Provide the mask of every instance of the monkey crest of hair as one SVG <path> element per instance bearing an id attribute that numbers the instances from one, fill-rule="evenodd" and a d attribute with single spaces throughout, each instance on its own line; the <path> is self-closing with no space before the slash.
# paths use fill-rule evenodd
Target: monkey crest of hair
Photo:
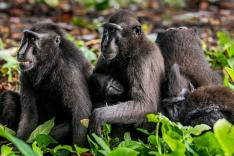
<path id="1" fill-rule="evenodd" d="M 199 87 L 204 85 L 221 84 L 222 84 L 222 79 L 220 75 L 211 69 L 209 64 L 206 60 L 202 49 L 200 44 L 200 40 L 199 38 L 196 30 L 183 27 L 179 27 L 181 28 L 176 28 L 165 30 L 167 31 L 161 32 L 159 33 L 157 38 L 156 41 L 159 45 L 163 55 L 165 63 L 165 68 L 167 72 L 167 74 L 173 64 L 177 62 L 180 66 L 181 67 L 181 71 L 190 79 L 195 86 L 195 87 Z"/>
<path id="2" fill-rule="evenodd" d="M 81 125 L 80 120 L 83 119 L 88 118 L 91 112 L 91 103 L 88 88 L 88 78 L 91 73 L 91 65 L 73 43 L 67 40 L 64 32 L 57 24 L 45 22 L 47 23 L 38 23 L 28 30 L 24 30 L 24 35 L 17 56 L 17 60 L 19 61 L 21 70 L 20 79 L 21 86 L 20 90 L 22 111 L 17 136 L 24 139 L 27 138 L 30 133 L 37 125 L 55 117 L 56 131 L 54 134 L 56 134 L 55 138 L 60 139 L 61 137 L 68 138 L 71 132 L 73 142 L 83 146 L 86 138 L 86 128 Z"/>
<path id="3" fill-rule="evenodd" d="M 104 95 L 108 95 L 112 94 L 119 95 L 115 103 L 109 103 L 105 98 L 93 97 L 95 103 L 103 103 L 99 105 L 95 104 L 96 107 L 101 107 L 94 109 L 92 114 L 89 128 L 90 132 L 94 132 L 101 133 L 101 127 L 105 122 L 115 124 L 137 124 L 142 123 L 145 119 L 145 115 L 149 113 L 154 113 L 158 111 L 158 106 L 160 99 L 160 87 L 161 81 L 164 77 L 164 65 L 163 58 L 158 47 L 153 43 L 150 42 L 144 34 L 141 28 L 141 25 L 136 16 L 131 12 L 127 10 L 121 10 L 111 16 L 107 22 L 103 26 L 104 30 L 102 38 L 101 47 L 102 55 L 99 59 L 91 77 L 91 86 L 96 86 L 96 89 L 92 90 L 92 95 L 99 95 L 100 91 Z M 104 101 L 97 101 L 96 99 L 101 99 Z M 106 104 L 106 101 L 108 106 L 104 107 Z"/>
<path id="4" fill-rule="evenodd" d="M 128 10 L 122 10 L 118 12 L 113 15 L 109 18 L 109 23 L 114 23 L 118 24 L 122 26 L 126 26 L 131 27 L 135 26 L 139 26 L 142 24 L 138 21 L 138 17 L 135 14 Z"/>

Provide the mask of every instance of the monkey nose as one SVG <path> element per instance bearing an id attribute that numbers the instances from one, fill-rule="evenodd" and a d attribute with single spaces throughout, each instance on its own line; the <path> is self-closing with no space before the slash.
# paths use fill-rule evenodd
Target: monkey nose
<path id="1" fill-rule="evenodd" d="M 109 39 L 108 38 L 104 38 L 102 43 L 101 46 L 101 50 L 104 51 L 108 48 L 109 44 Z"/>

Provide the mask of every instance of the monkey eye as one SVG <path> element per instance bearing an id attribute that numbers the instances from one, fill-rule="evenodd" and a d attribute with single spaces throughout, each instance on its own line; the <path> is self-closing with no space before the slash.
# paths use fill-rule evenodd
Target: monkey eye
<path id="1" fill-rule="evenodd" d="M 134 33 L 139 34 L 142 32 L 141 27 L 142 26 L 136 26 L 132 28 L 132 29 Z"/>
<path id="2" fill-rule="evenodd" d="M 111 33 L 115 33 L 117 29 L 113 28 L 111 29 Z"/>
<path id="3" fill-rule="evenodd" d="M 60 36 L 56 36 L 55 39 L 55 43 L 58 44 L 60 43 Z"/>
<path id="4" fill-rule="evenodd" d="M 31 37 L 31 41 L 36 41 L 36 37 Z"/>

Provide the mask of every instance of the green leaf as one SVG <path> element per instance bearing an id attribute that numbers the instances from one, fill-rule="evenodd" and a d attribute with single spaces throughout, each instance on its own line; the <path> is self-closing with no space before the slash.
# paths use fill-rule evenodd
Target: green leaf
<path id="1" fill-rule="evenodd" d="M 46 148 L 48 145 L 53 144 L 57 144 L 58 142 L 51 137 L 51 136 L 43 134 L 39 134 L 36 138 L 35 140 L 40 148 Z"/>
<path id="2" fill-rule="evenodd" d="M 163 138 L 168 145 L 171 149 L 172 151 L 177 153 L 179 155 L 184 155 L 186 150 L 185 144 L 184 144 L 178 140 L 172 138 L 168 135 L 164 133 L 163 136 Z"/>
<path id="3" fill-rule="evenodd" d="M 27 141 L 28 143 L 32 143 L 36 138 L 38 135 L 43 134 L 48 135 L 54 126 L 54 118 L 51 118 L 53 119 L 47 121 L 40 125 L 32 132 Z"/>
<path id="4" fill-rule="evenodd" d="M 223 152 L 217 140 L 212 132 L 206 132 L 206 133 L 198 137 L 195 137 L 193 141 L 194 144 L 197 152 L 200 155 L 204 155 L 205 152 L 207 156 L 211 155 L 221 155 L 219 156 L 223 155 Z"/>
<path id="5" fill-rule="evenodd" d="M 36 156 L 36 155 L 30 147 L 30 146 L 26 144 L 26 143 L 19 139 L 11 135 L 5 128 L 6 127 L 0 126 L 0 136 L 7 139 L 8 140 L 14 144 L 24 156 Z"/>
<path id="6" fill-rule="evenodd" d="M 136 151 L 135 150 L 124 147 L 120 147 L 122 148 L 118 148 L 112 151 L 107 155 L 110 156 L 136 156 L 140 153 Z"/>
<path id="7" fill-rule="evenodd" d="M 226 32 L 217 32 L 218 40 L 220 45 L 223 46 L 228 43 L 229 43 L 230 39 L 231 40 L 229 36 Z"/>
<path id="8" fill-rule="evenodd" d="M 232 41 L 232 42 L 228 48 L 227 47 L 227 52 L 229 57 L 233 57 L 234 55 L 234 41 Z"/>
<path id="9" fill-rule="evenodd" d="M 228 87 L 234 91 L 234 85 L 229 82 L 228 77 L 227 75 L 224 75 L 224 81 L 223 79 L 224 86 Z"/>
<path id="10" fill-rule="evenodd" d="M 191 129 L 191 134 L 199 136 L 197 135 L 199 135 L 203 132 L 211 129 L 211 127 L 207 125 L 203 124 L 199 124 L 201 125 L 197 125 Z"/>
<path id="11" fill-rule="evenodd" d="M 0 123 L 0 127 L 4 127 L 5 131 L 6 131 L 12 135 L 16 135 L 16 132 L 13 130 L 5 126 Z"/>
<path id="12" fill-rule="evenodd" d="M 137 130 L 147 135 L 149 135 L 151 133 L 147 130 L 142 128 L 137 128 Z"/>
<path id="13" fill-rule="evenodd" d="M 1 156 L 16 156 L 16 155 L 13 150 L 13 148 L 6 145 L 2 145 L 1 148 Z"/>
<path id="14" fill-rule="evenodd" d="M 234 58 L 231 58 L 227 60 L 228 64 L 230 67 L 230 68 L 234 69 Z"/>
<path id="15" fill-rule="evenodd" d="M 104 141 L 102 138 L 93 133 L 92 135 L 95 140 L 99 146 L 103 149 L 108 153 L 110 152 L 110 148 L 109 147 Z"/>
<path id="16" fill-rule="evenodd" d="M 226 120 L 224 119 L 219 119 L 214 125 L 214 133 L 225 154 L 227 156 L 232 156 L 234 153 L 234 145 L 233 147 L 234 139 L 234 126 Z"/>
<path id="17" fill-rule="evenodd" d="M 234 70 L 228 67 L 223 68 L 225 69 L 225 70 L 228 74 L 234 83 Z"/>
<path id="18" fill-rule="evenodd" d="M 32 144 L 32 148 L 35 153 L 39 156 L 43 156 L 43 152 L 38 146 L 36 141 Z"/>
<path id="19" fill-rule="evenodd" d="M 81 27 L 90 29 L 94 30 L 98 28 L 96 25 L 84 18 L 76 16 L 76 17 L 73 18 L 72 21 L 73 24 Z"/>
<path id="20" fill-rule="evenodd" d="M 78 147 L 76 144 L 74 146 L 77 153 L 80 154 L 85 153 L 89 151 L 89 149 L 85 148 Z"/>
<path id="21" fill-rule="evenodd" d="M 59 145 L 54 148 L 54 153 L 56 153 L 61 150 L 65 150 L 71 152 L 71 153 L 74 152 L 71 146 L 67 145 Z"/>
<path id="22" fill-rule="evenodd" d="M 92 153 L 97 153 L 97 152 L 99 148 L 99 146 L 91 139 L 89 135 L 88 134 L 87 138 L 91 148 Z"/>
<path id="23" fill-rule="evenodd" d="M 157 116 L 154 114 L 147 114 L 148 123 L 149 122 L 158 123 L 159 121 L 158 116 Z"/>
<path id="24" fill-rule="evenodd" d="M 142 144 L 139 142 L 131 140 L 125 140 L 127 141 L 122 141 L 118 146 L 118 148 L 123 147 L 129 148 L 135 150 L 141 148 L 142 148 Z"/>
<path id="25" fill-rule="evenodd" d="M 148 142 L 153 145 L 157 146 L 158 142 L 157 144 L 156 136 L 154 135 L 150 135 L 148 138 Z"/>
<path id="26" fill-rule="evenodd" d="M 98 10 L 102 10 L 107 9 L 110 5 L 110 1 L 108 0 L 104 0 L 101 2 L 97 3 L 95 7 L 97 11 Z"/>
<path id="27" fill-rule="evenodd" d="M 124 135 L 124 139 L 125 141 L 130 140 L 131 140 L 130 132 L 125 132 Z"/>
<path id="28" fill-rule="evenodd" d="M 59 0 L 44 0 L 47 5 L 51 7 L 55 7 L 59 4 Z"/>

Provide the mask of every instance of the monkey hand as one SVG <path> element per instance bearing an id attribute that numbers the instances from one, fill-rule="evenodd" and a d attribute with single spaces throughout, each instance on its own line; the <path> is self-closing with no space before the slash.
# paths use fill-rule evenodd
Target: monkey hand
<path id="1" fill-rule="evenodd" d="M 105 90 L 106 96 L 113 96 L 113 95 L 117 96 L 121 96 L 123 94 L 124 90 L 123 86 L 119 83 L 113 79 L 109 79 L 111 80 L 107 81 Z"/>
<path id="2" fill-rule="evenodd" d="M 95 133 L 100 136 L 102 131 L 102 127 L 105 123 L 104 119 L 102 117 L 102 113 L 100 108 L 96 108 L 96 110 L 95 108 L 90 118 L 88 130 L 89 135 L 90 134 Z"/>

